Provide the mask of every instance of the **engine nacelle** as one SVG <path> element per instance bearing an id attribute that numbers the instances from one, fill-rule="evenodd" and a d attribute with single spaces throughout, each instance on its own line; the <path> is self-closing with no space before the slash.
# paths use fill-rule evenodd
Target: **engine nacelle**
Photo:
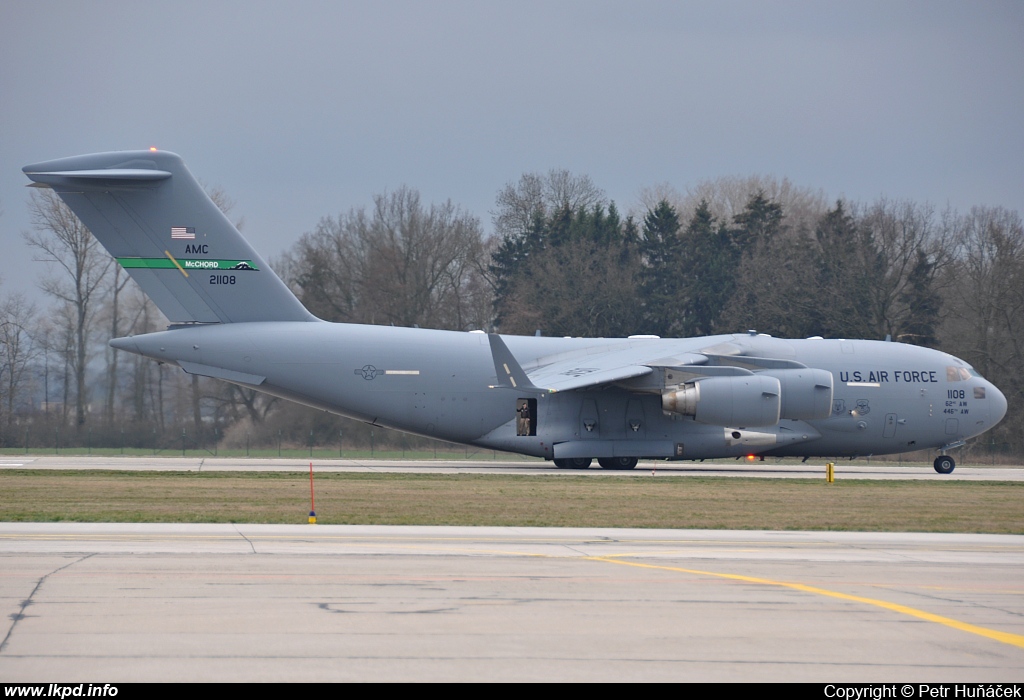
<path id="1" fill-rule="evenodd" d="M 831 415 L 833 396 L 833 375 L 826 370 L 806 368 L 802 369 L 768 370 L 769 375 L 779 379 L 781 387 L 781 406 L 780 417 L 784 419 L 805 420 L 825 420 Z"/>
<path id="2" fill-rule="evenodd" d="M 662 402 L 664 410 L 691 416 L 697 421 L 706 424 L 724 426 L 769 426 L 779 423 L 781 407 L 781 386 L 778 378 L 759 374 L 738 376 L 704 378 L 663 393 Z"/>

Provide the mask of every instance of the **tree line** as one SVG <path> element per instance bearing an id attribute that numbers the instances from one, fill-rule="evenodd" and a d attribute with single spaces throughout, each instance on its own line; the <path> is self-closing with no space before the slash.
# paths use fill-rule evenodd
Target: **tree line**
<path id="1" fill-rule="evenodd" d="M 1010 410 L 1000 427 L 982 439 L 1018 456 L 1024 455 L 1024 232 L 1018 212 L 978 206 L 965 213 L 907 201 L 848 202 L 774 178 L 727 178 L 704 182 L 683 194 L 667 186 L 644 191 L 636 211 L 624 215 L 591 179 L 557 170 L 524 175 L 497 192 L 489 237 L 478 217 L 450 202 L 424 204 L 416 190 L 406 187 L 376 196 L 370 205 L 323 218 L 272 265 L 312 313 L 324 320 L 458 330 L 484 329 L 514 334 L 609 337 L 643 334 L 682 337 L 754 330 L 782 337 L 884 338 L 941 349 L 965 359 L 1007 394 Z M 16 292 L 0 293 L 0 441 L 9 446 L 63 431 L 67 442 L 136 443 L 177 440 L 179 433 L 230 446 L 244 440 L 330 441 L 340 431 L 356 442 L 367 439 L 367 428 L 286 404 L 252 391 L 194 377 L 133 355 L 122 358 L 105 344 L 109 337 L 160 329 L 167 323 L 52 192 L 36 190 L 30 199 L 33 227 L 24 240 L 49 264 L 41 286 L 54 304 L 42 314 Z M 213 199 L 227 212 L 232 203 L 217 189 Z"/>

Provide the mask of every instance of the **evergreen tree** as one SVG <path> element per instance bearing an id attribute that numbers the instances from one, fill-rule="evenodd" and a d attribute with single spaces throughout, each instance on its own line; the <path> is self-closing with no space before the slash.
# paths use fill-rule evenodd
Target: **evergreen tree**
<path id="1" fill-rule="evenodd" d="M 637 262 L 634 250 L 635 224 L 629 236 L 615 206 L 598 203 L 589 207 L 559 208 L 547 216 L 537 212 L 533 225 L 524 236 L 507 236 L 494 254 L 490 268 L 494 280 L 497 323 L 504 333 L 532 333 L 539 328 L 545 332 L 560 335 L 620 336 L 638 332 L 635 269 Z"/>
<path id="2" fill-rule="evenodd" d="M 734 222 L 738 226 L 732 235 L 735 242 L 742 250 L 759 243 L 771 244 L 782 230 L 783 210 L 782 205 L 767 198 L 763 190 L 759 190 L 748 201 L 743 211 L 734 217 Z"/>
<path id="3" fill-rule="evenodd" d="M 715 220 L 706 201 L 702 201 L 697 207 L 684 235 L 688 251 L 687 270 L 688 279 L 687 290 L 689 305 L 684 331 L 686 336 L 707 335 L 721 331 L 721 316 L 734 292 L 736 284 L 738 265 L 742 250 L 738 243 L 736 231 Z"/>
<path id="4" fill-rule="evenodd" d="M 491 262 L 488 268 L 494 289 L 495 324 L 501 326 L 503 309 L 516 283 L 520 278 L 529 274 L 530 262 L 539 258 L 542 254 L 546 245 L 548 223 L 541 210 L 535 210 L 530 224 L 524 233 L 506 233 L 497 249 L 492 253 Z"/>
<path id="5" fill-rule="evenodd" d="M 816 226 L 815 235 L 819 248 L 819 257 L 817 265 L 819 298 L 815 313 L 820 334 L 827 337 L 851 338 L 874 337 L 870 295 L 873 273 L 879 267 L 878 254 L 870 238 L 861 231 L 852 216 L 847 213 L 842 201 L 837 201 L 835 208 L 826 213 Z"/>
<path id="6" fill-rule="evenodd" d="M 665 200 L 661 200 L 658 205 L 645 216 L 640 252 L 644 262 L 640 276 L 640 298 L 644 307 L 644 317 L 648 332 L 668 337 L 681 335 L 683 324 L 682 320 L 686 304 L 685 291 L 686 285 L 683 243 L 679 236 L 680 224 L 678 215 L 673 207 Z"/>
<path id="7" fill-rule="evenodd" d="M 934 348 L 937 344 L 936 330 L 938 325 L 941 302 L 933 287 L 935 271 L 935 265 L 924 251 L 919 249 L 917 253 L 917 259 L 908 277 L 908 283 L 901 299 L 908 307 L 908 322 L 897 340 Z"/>

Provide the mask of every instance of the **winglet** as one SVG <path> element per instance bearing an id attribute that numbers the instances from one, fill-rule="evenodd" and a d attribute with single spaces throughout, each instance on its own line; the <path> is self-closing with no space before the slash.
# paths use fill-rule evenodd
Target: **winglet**
<path id="1" fill-rule="evenodd" d="M 526 392 L 539 393 L 548 393 L 549 390 L 535 386 L 531 381 L 498 334 L 488 334 L 491 351 L 498 383 L 495 387 L 511 388 Z"/>

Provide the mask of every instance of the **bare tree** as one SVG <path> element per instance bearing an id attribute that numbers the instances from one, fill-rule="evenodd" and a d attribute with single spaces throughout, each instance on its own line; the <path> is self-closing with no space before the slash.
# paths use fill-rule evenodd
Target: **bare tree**
<path id="1" fill-rule="evenodd" d="M 47 277 L 41 285 L 42 289 L 69 310 L 73 351 L 68 359 L 75 386 L 75 422 L 77 431 L 85 424 L 88 401 L 86 379 L 88 338 L 95 311 L 95 296 L 112 261 L 88 230 L 51 189 L 35 189 L 32 194 L 29 206 L 33 230 L 25 234 L 25 241 L 39 253 L 39 259 L 49 264 L 57 272 L 56 276 Z"/>
<path id="2" fill-rule="evenodd" d="M 526 273 L 515 280 L 503 315 L 502 332 L 530 334 L 540 328 L 549 336 L 618 337 L 647 331 L 641 314 L 637 291 L 640 268 L 638 255 L 621 261 L 609 259 L 609 249 L 597 246 L 588 240 L 576 240 L 546 251 L 544 255 L 532 260 Z"/>
<path id="3" fill-rule="evenodd" d="M 958 220 L 955 259 L 950 271 L 952 279 L 947 292 L 951 307 L 951 325 L 960 326 L 956 334 L 964 346 L 962 353 L 984 374 L 995 372 L 1009 372 L 1019 363 L 1024 370 L 1024 228 L 1017 213 L 997 208 L 976 207 Z"/>
<path id="4" fill-rule="evenodd" d="M 951 231 L 936 217 L 932 207 L 907 201 L 899 202 L 883 199 L 857 213 L 858 224 L 875 257 L 869 262 L 868 293 L 873 329 L 878 338 L 888 335 L 900 341 L 927 344 L 934 343 L 934 333 L 923 329 L 938 325 L 938 307 L 926 310 L 922 307 L 928 298 L 938 299 L 937 284 L 943 269 L 949 262 L 952 250 Z"/>
<path id="5" fill-rule="evenodd" d="M 128 356 L 131 373 L 127 386 L 131 409 L 130 420 L 136 424 L 157 423 L 160 409 L 153 399 L 156 394 L 153 390 L 154 377 L 160 365 L 137 354 L 132 354 Z M 127 296 L 125 304 L 125 315 L 127 320 L 124 331 L 127 334 L 143 334 L 159 330 L 167 322 L 155 305 L 137 286 L 133 286 Z"/>
<path id="6" fill-rule="evenodd" d="M 235 207 L 235 202 L 227 193 L 224 188 L 218 185 L 209 185 L 201 183 L 206 193 L 218 208 L 228 217 Z M 244 228 L 245 220 L 244 216 L 235 220 L 233 224 L 240 232 Z"/>
<path id="7" fill-rule="evenodd" d="M 487 320 L 478 316 L 488 306 L 478 298 L 487 293 L 478 276 L 484 248 L 479 220 L 450 203 L 424 206 L 417 191 L 404 187 L 394 192 L 375 197 L 372 211 L 352 210 L 345 216 L 323 218 L 314 231 L 303 236 L 288 257 L 289 283 L 298 287 L 300 298 L 310 311 L 324 319 L 334 321 L 452 329 L 479 328 Z"/>
<path id="8" fill-rule="evenodd" d="M 258 426 L 262 424 L 268 415 L 279 403 L 279 399 L 258 391 L 223 382 L 218 385 L 219 391 L 209 398 L 215 402 L 217 414 L 226 419 L 227 423 L 236 423 L 247 417 L 251 425 Z"/>
<path id="9" fill-rule="evenodd" d="M 565 169 L 552 169 L 545 174 L 537 173 L 524 173 L 516 183 L 509 182 L 499 192 L 496 199 L 496 208 L 492 213 L 495 235 L 499 238 L 524 236 L 538 215 L 545 218 L 560 210 L 575 211 L 580 209 L 589 210 L 597 206 L 606 207 L 609 203 L 604 192 L 587 175 L 574 175 Z"/>
<path id="10" fill-rule="evenodd" d="M 29 327 L 36 315 L 34 306 L 20 294 L 13 294 L 0 299 L 0 410 L 5 413 L 4 419 L 5 435 L 9 439 L 17 405 L 24 396 L 31 376 L 31 368 L 36 352 Z"/>
<path id="11" fill-rule="evenodd" d="M 110 302 L 109 306 L 110 338 L 116 338 L 120 336 L 121 310 L 121 296 L 124 289 L 131 280 L 127 275 L 123 275 L 120 265 L 113 265 L 113 277 L 110 287 Z M 115 406 L 116 390 L 119 378 L 118 373 L 118 367 L 119 351 L 107 345 L 106 353 L 107 357 L 107 391 L 105 413 L 106 421 L 109 426 L 113 425 L 115 418 Z"/>
<path id="12" fill-rule="evenodd" d="M 700 203 L 704 200 L 714 218 L 720 221 L 732 222 L 736 216 L 742 213 L 753 196 L 760 192 L 767 200 L 780 204 L 784 213 L 782 228 L 792 237 L 813 231 L 817 222 L 828 210 L 830 202 L 823 190 L 798 186 L 785 177 L 781 178 L 770 175 L 754 175 L 742 177 L 735 176 L 701 180 L 682 192 L 666 182 L 640 190 L 640 213 L 653 210 L 662 199 L 674 207 L 683 222 L 689 222 Z"/>
<path id="13" fill-rule="evenodd" d="M 991 439 L 1005 441 L 1019 454 L 1024 448 L 1024 226 L 1018 213 L 1000 208 L 974 207 L 969 214 L 955 217 L 956 247 L 952 262 L 944 272 L 947 282 L 944 291 L 947 310 L 943 326 L 943 347 L 966 360 L 1004 392 L 1010 405 L 1005 419 L 996 429 Z"/>

